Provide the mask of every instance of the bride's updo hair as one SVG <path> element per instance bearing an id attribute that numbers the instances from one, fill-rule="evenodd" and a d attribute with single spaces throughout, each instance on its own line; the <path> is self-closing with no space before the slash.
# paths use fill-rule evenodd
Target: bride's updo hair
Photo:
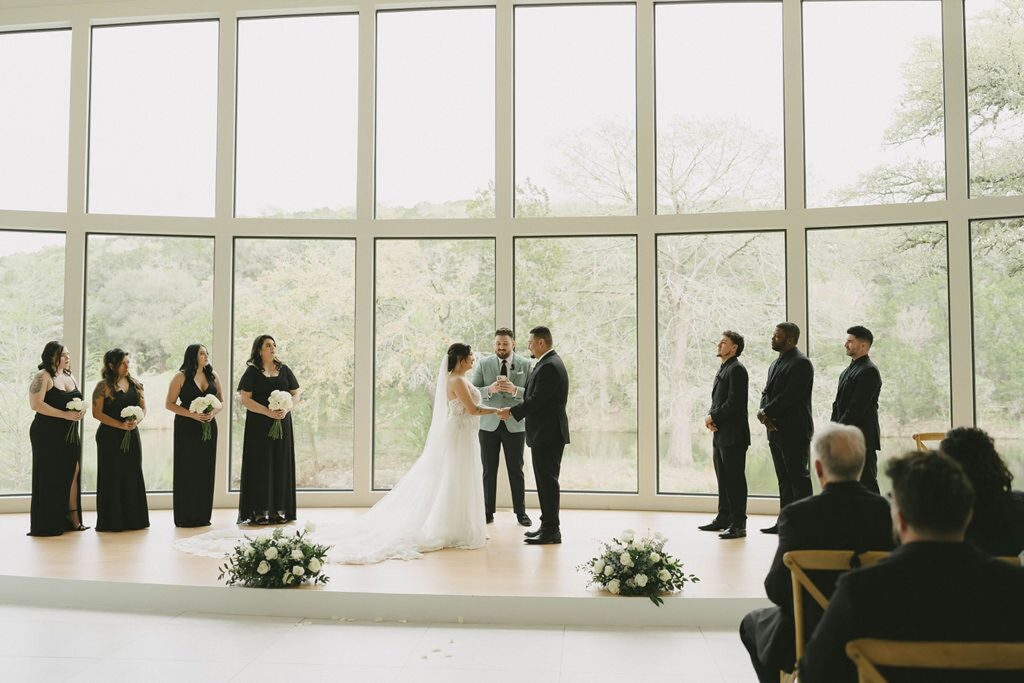
<path id="1" fill-rule="evenodd" d="M 468 345 L 460 343 L 454 343 L 447 349 L 447 364 L 448 372 L 453 371 L 460 361 L 471 355 L 471 349 Z"/>

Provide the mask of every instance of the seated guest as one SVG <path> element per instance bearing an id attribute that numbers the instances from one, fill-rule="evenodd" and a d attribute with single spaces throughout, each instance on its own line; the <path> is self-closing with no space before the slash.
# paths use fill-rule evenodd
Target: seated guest
<path id="1" fill-rule="evenodd" d="M 812 444 L 815 471 L 822 488 L 821 494 L 793 502 L 782 510 L 779 519 L 779 539 L 778 548 L 765 582 L 766 595 L 777 606 L 753 611 L 744 618 L 740 627 L 740 636 L 749 653 L 760 682 L 778 682 L 780 669 L 791 671 L 795 662 L 794 622 L 791 574 L 782 562 L 786 551 L 811 549 L 890 550 L 893 546 L 892 528 L 888 502 L 882 497 L 869 491 L 859 482 L 865 461 L 865 444 L 862 433 L 856 427 L 830 423 L 818 431 Z M 837 576 L 834 572 L 812 573 L 811 577 L 826 595 L 830 594 Z M 821 613 L 816 607 L 805 609 L 805 635 L 809 635 L 811 625 Z"/>
<path id="2" fill-rule="evenodd" d="M 892 480 L 892 519 L 902 545 L 878 565 L 849 572 L 839 579 L 830 604 L 809 643 L 800 664 L 800 682 L 854 683 L 857 679 L 856 668 L 845 653 L 846 643 L 856 638 L 872 638 L 913 641 L 1021 642 L 1024 638 L 1024 570 L 988 556 L 963 540 L 974 502 L 974 493 L 965 471 L 950 457 L 935 451 L 909 453 L 888 463 L 886 473 Z M 940 681 L 938 672 L 893 669 L 882 671 L 889 681 Z M 986 672 L 984 680 L 1021 681 L 1019 672 Z M 980 680 L 975 671 L 958 680 Z"/>
<path id="3" fill-rule="evenodd" d="M 964 470 L 975 491 L 975 499 L 973 515 L 966 532 L 966 540 L 993 556 L 1018 556 L 1024 549 L 1024 492 L 1010 490 L 1013 476 L 995 449 L 993 440 L 985 431 L 975 428 L 956 428 L 949 431 L 939 447 L 942 451 L 958 462 Z"/>

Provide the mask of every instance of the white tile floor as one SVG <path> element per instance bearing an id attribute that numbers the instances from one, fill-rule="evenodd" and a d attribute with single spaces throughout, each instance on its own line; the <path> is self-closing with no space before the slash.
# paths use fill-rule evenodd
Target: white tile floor
<path id="1" fill-rule="evenodd" d="M 641 679 L 649 683 L 750 683 L 756 680 L 736 631 L 677 628 L 627 629 L 566 627 L 501 627 L 474 625 L 375 623 L 181 613 L 132 613 L 85 611 L 0 605 L 0 671 L 5 682 L 60 680 L 66 682 L 169 681 L 195 683 L 234 681 L 245 683 L 322 680 L 359 683 L 477 683 L 484 678 L 490 683 L 600 683 Z"/>

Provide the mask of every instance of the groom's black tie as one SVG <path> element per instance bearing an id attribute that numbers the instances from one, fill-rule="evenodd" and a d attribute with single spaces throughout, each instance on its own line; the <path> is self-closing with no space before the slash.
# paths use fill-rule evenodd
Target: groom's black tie
<path id="1" fill-rule="evenodd" d="M 501 362 L 501 367 L 499 373 L 499 375 L 507 377 L 508 376 L 507 371 L 507 360 L 503 359 Z"/>

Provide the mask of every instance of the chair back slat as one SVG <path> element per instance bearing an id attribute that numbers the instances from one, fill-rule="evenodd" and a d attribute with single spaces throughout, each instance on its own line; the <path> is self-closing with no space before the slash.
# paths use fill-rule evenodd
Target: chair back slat
<path id="1" fill-rule="evenodd" d="M 1024 643 L 1012 642 L 916 642 L 863 638 L 850 641 L 846 646 L 846 654 L 857 665 L 859 683 L 886 683 L 885 679 L 878 670 L 878 666 L 902 668 L 977 671 L 1024 671 Z"/>

